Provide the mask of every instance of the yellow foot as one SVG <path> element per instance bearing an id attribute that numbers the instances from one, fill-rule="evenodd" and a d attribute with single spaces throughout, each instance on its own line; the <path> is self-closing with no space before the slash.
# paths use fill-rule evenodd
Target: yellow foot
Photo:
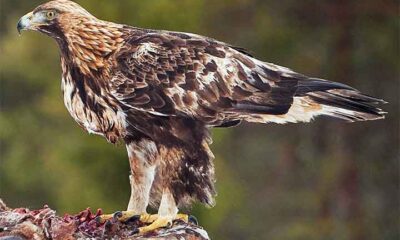
<path id="1" fill-rule="evenodd" d="M 172 226 L 172 219 L 169 217 L 157 217 L 154 222 L 147 226 L 139 228 L 133 231 L 133 234 L 144 234 L 161 228 L 170 227 Z"/>
<path id="2" fill-rule="evenodd" d="M 144 223 L 152 223 L 148 226 L 147 226 L 139 228 L 132 233 L 137 234 L 144 234 L 150 232 L 151 232 L 160 228 L 171 227 L 173 222 L 174 221 L 179 220 L 187 223 L 198 224 L 197 220 L 194 216 L 190 216 L 185 214 L 179 214 L 174 218 L 156 215 L 145 215 L 137 216 L 140 221 Z"/>
<path id="3" fill-rule="evenodd" d="M 137 213 L 130 211 L 119 211 L 112 214 L 107 214 L 99 216 L 96 220 L 100 223 L 104 223 L 108 220 L 116 220 L 122 222 L 138 220 L 143 223 L 152 223 L 156 221 L 159 217 L 159 215 L 155 214 L 154 215 L 148 214 L 142 214 L 138 215 Z M 189 222 L 197 225 L 198 223 L 197 219 L 193 216 L 190 216 L 186 214 L 177 214 L 176 218 L 172 220 L 180 220 L 189 223 Z"/>
<path id="4" fill-rule="evenodd" d="M 152 215 L 146 214 L 137 215 L 137 213 L 130 211 L 120 211 L 113 214 L 102 215 L 96 218 L 96 221 L 101 224 L 105 223 L 108 221 L 117 221 L 122 222 L 139 221 L 142 223 L 151 224 L 148 226 L 142 227 L 134 230 L 134 234 L 138 233 L 142 234 L 150 232 L 160 228 L 168 227 L 172 226 L 172 222 L 176 220 L 182 221 L 186 223 L 190 223 L 198 225 L 198 221 L 194 216 L 190 216 L 185 214 L 177 214 L 176 218 L 166 217 L 162 217 L 156 214 Z"/>

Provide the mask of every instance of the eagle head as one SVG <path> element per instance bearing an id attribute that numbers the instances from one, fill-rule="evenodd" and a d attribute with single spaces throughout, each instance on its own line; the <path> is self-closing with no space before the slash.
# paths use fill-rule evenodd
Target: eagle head
<path id="1" fill-rule="evenodd" d="M 69 28 L 73 26 L 77 21 L 81 21 L 84 19 L 90 20 L 96 18 L 78 4 L 72 1 L 68 0 L 54 0 L 39 6 L 32 11 L 25 15 L 19 20 L 17 25 L 17 29 L 19 33 L 24 30 L 31 30 L 38 31 L 44 33 L 53 37 L 60 37 L 59 34 L 63 33 Z"/>
<path id="2" fill-rule="evenodd" d="M 124 26 L 119 24 L 99 20 L 75 2 L 68 0 L 53 0 L 37 7 L 31 12 L 22 17 L 18 23 L 17 28 L 20 33 L 24 30 L 32 30 L 41 32 L 55 39 L 58 43 L 61 49 L 62 56 L 72 63 L 79 67 L 82 73 L 87 74 L 91 74 L 94 72 L 102 72 L 109 63 L 107 58 L 124 43 Z"/>

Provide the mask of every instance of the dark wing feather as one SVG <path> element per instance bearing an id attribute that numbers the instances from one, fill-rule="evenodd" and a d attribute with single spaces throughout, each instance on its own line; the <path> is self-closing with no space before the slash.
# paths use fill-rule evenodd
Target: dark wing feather
<path id="1" fill-rule="evenodd" d="M 254 114 L 286 114 L 293 102 L 293 97 L 297 88 L 298 76 L 293 74 L 290 70 L 256 60 L 247 55 L 220 42 L 195 35 L 159 32 L 157 33 L 149 33 L 139 38 L 132 38 L 119 53 L 116 57 L 117 63 L 114 76 L 110 83 L 112 94 L 125 106 L 163 116 L 184 116 L 194 118 L 214 126 L 227 126 L 234 125 Z"/>

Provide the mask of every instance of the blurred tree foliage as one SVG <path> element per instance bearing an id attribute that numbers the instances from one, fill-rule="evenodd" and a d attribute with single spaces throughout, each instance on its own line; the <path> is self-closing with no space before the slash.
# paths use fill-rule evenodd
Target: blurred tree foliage
<path id="1" fill-rule="evenodd" d="M 371 95 L 381 97 L 391 103 L 384 107 L 390 113 L 385 121 L 349 124 L 333 120 L 320 119 L 311 124 L 261 126 L 246 124 L 238 128 L 214 131 L 216 162 L 219 194 L 216 207 L 210 210 L 196 205 L 193 211 L 215 239 L 399 239 L 399 97 L 399 29 L 398 2 L 388 0 L 338 1 L 252 0 L 125 0 L 111 1 L 81 0 L 81 4 L 100 18 L 141 27 L 193 32 L 209 36 L 250 49 L 258 58 L 290 67 L 305 74 L 348 83 Z M 78 128 L 64 108 L 60 90 L 60 70 L 57 46 L 53 40 L 37 33 L 25 33 L 20 38 L 15 30 L 16 20 L 42 2 L 37 0 L 0 0 L 0 98 L 1 102 L 0 127 L 0 195 L 12 206 L 39 207 L 48 203 L 62 212 L 76 212 L 89 206 L 111 212 L 125 208 L 129 196 L 128 173 L 129 168 L 124 146 L 113 147 L 100 138 L 88 135 Z"/>

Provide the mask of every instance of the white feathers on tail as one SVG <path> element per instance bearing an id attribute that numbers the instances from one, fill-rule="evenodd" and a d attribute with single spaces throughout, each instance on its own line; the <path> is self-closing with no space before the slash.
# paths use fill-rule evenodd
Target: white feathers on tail
<path id="1" fill-rule="evenodd" d="M 308 122 L 312 121 L 315 117 L 323 115 L 341 119 L 349 122 L 362 121 L 376 120 L 385 118 L 385 112 L 378 108 L 374 108 L 374 107 L 370 105 L 365 105 L 372 109 L 365 110 L 361 109 L 350 110 L 345 107 L 339 107 L 332 105 L 318 103 L 318 101 L 314 100 L 309 96 L 305 96 L 301 97 L 295 97 L 292 105 L 287 114 L 281 115 L 260 115 L 254 116 L 245 120 L 250 122 L 265 123 L 273 123 L 282 124 L 291 123 Z M 318 92 L 314 93 L 310 93 L 310 95 L 318 95 Z M 379 102 L 382 100 L 376 100 Z"/>

